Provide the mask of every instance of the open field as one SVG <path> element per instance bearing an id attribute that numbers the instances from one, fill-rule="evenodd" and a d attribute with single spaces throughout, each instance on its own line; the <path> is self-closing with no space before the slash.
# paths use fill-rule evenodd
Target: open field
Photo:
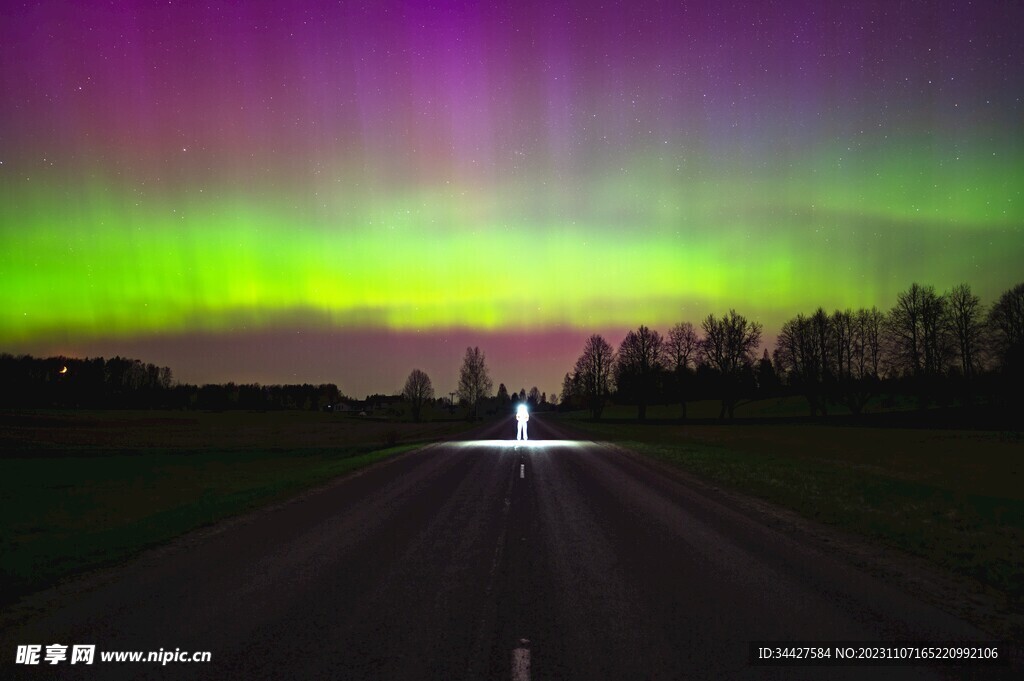
<path id="1" fill-rule="evenodd" d="M 23 448 L 33 455 L 50 450 L 92 451 L 98 448 L 122 449 L 269 448 L 299 449 L 324 448 L 357 444 L 378 444 L 396 440 L 415 441 L 440 437 L 466 429 L 467 423 L 460 421 L 442 421 L 414 424 L 319 412 L 295 411 L 271 411 L 267 412 L 229 411 L 221 412 L 40 410 L 23 412 L 0 412 L 0 450 L 8 456 Z"/>
<path id="2" fill-rule="evenodd" d="M 569 417 L 563 421 L 595 438 L 612 442 L 680 468 L 720 485 L 793 509 L 804 516 L 884 542 L 977 581 L 1001 594 L 1007 609 L 1019 612 L 1024 604 L 1024 484 L 1024 443 L 1016 433 L 912 430 L 802 425 L 660 425 L 598 423 Z"/>
<path id="3" fill-rule="evenodd" d="M 742 400 L 736 404 L 734 419 L 804 418 L 809 416 L 808 402 L 802 395 L 789 395 L 751 400 Z M 918 407 L 917 401 L 905 395 L 878 395 L 869 400 L 862 411 L 866 415 L 913 411 Z M 690 400 L 687 404 L 687 418 L 692 419 L 718 419 L 721 402 L 716 399 Z M 647 418 L 653 420 L 677 420 L 681 414 L 681 404 L 668 404 L 648 405 Z M 603 419 L 637 419 L 637 406 L 614 404 L 606 407 L 602 415 Z M 841 404 L 829 403 L 828 412 L 830 416 L 847 416 L 851 414 L 850 410 Z"/>
<path id="4" fill-rule="evenodd" d="M 247 413 L 117 412 L 26 412 L 0 415 L 0 602 L 51 584 L 63 577 L 117 561 L 190 530 L 286 497 L 312 486 L 426 442 L 438 440 L 470 427 L 466 422 L 420 424 L 375 422 L 320 413 L 298 412 Z"/>

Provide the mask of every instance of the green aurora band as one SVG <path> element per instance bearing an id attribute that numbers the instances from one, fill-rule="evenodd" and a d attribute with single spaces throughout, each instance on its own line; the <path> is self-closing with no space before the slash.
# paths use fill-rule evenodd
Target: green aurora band
<path id="1" fill-rule="evenodd" d="M 506 178 L 423 180 L 352 185 L 340 169 L 331 183 L 284 167 L 261 179 L 230 172 L 162 187 L 151 195 L 101 164 L 55 172 L 40 164 L 20 179 L 8 171 L 0 192 L 0 258 L 4 303 L 0 311 L 0 343 L 264 328 L 295 322 L 318 326 L 427 330 L 459 327 L 479 330 L 628 327 L 643 323 L 660 328 L 734 307 L 774 330 L 787 316 L 818 307 L 892 306 L 896 293 L 915 279 L 944 290 L 964 280 L 989 300 L 1009 286 L 1024 257 L 1021 154 L 978 142 L 961 157 L 929 140 L 908 140 L 872 150 L 818 149 L 809 162 L 757 163 L 738 176 L 727 169 L 744 167 L 738 151 L 730 160 L 690 159 L 685 165 L 659 156 L 656 147 L 625 160 L 611 173 L 606 163 L 567 186 L 551 168 L 534 168 Z"/>

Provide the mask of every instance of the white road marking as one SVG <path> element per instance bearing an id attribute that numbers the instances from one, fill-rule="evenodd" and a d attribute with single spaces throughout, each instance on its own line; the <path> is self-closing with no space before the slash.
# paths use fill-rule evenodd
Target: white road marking
<path id="1" fill-rule="evenodd" d="M 520 647 L 512 650 L 512 670 L 511 677 L 512 681 L 530 681 L 530 650 L 526 647 Z M 520 643 L 524 645 L 530 643 L 525 639 L 521 639 Z"/>
<path id="2" fill-rule="evenodd" d="M 524 478 L 525 476 L 525 464 L 521 464 L 520 469 L 520 478 Z"/>

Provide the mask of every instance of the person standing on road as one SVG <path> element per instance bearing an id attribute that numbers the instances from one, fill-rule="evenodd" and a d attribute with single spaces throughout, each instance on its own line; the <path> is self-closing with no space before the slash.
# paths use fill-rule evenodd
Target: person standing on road
<path id="1" fill-rule="evenodd" d="M 517 440 L 528 440 L 527 429 L 527 423 L 529 419 L 528 409 L 524 403 L 518 406 L 516 418 L 518 422 L 517 436 Z"/>

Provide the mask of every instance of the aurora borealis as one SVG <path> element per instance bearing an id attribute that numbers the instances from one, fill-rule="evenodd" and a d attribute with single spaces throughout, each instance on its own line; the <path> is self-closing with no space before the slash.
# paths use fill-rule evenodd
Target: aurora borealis
<path id="1" fill-rule="evenodd" d="M 660 329 L 733 307 L 763 323 L 770 337 L 786 317 L 818 307 L 888 306 L 915 279 L 944 290 L 966 280 L 987 303 L 1020 279 L 1024 260 L 1024 62 L 1019 45 L 1024 13 L 1019 2 L 764 2 L 392 2 L 6 2 L 0 37 L 0 351 L 126 355 L 172 366 L 181 380 L 332 381 L 351 394 L 396 391 L 412 367 L 427 369 L 440 393 L 452 385 L 467 342 L 487 351 L 496 384 L 556 391 L 590 332 L 617 333 L 642 323 Z"/>

